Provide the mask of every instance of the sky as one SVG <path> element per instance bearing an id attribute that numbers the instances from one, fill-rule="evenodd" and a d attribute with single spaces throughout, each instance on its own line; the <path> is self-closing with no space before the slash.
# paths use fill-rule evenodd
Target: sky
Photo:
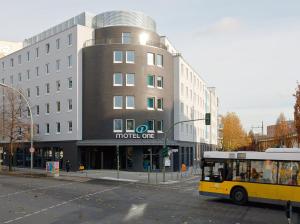
<path id="1" fill-rule="evenodd" d="M 240 118 L 244 127 L 248 131 L 254 126 L 259 126 L 263 120 L 265 125 L 273 124 L 282 111 L 288 119 L 293 119 L 293 107 L 295 100 L 293 96 L 297 81 L 300 77 L 300 0 L 294 0 L 204 0 L 147 0 L 112 0 L 108 1 L 94 0 L 25 0 L 1 0 L 0 12 L 0 40 L 21 41 L 82 12 L 86 11 L 97 14 L 108 10 L 134 10 L 141 11 L 152 17 L 157 22 L 157 30 L 160 35 L 165 35 L 195 70 L 202 76 L 209 86 L 215 86 L 220 100 L 220 108 L 219 113 L 224 115 L 228 112 L 235 112 Z"/>

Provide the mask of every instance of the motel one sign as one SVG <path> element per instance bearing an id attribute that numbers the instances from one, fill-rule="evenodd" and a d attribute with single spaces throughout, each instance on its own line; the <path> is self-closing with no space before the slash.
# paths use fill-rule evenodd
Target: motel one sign
<path id="1" fill-rule="evenodd" d="M 147 132 L 149 128 L 148 125 L 144 124 L 143 125 L 139 125 L 135 130 L 135 133 L 117 133 L 115 137 L 117 139 L 154 139 L 154 133 L 145 133 Z"/>

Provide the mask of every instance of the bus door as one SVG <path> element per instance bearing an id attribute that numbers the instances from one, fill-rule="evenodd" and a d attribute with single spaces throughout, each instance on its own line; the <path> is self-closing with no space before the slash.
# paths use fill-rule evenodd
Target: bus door
<path id="1" fill-rule="evenodd" d="M 203 177 L 202 179 L 207 182 L 211 182 L 212 183 L 207 185 L 208 189 L 205 190 L 218 193 L 223 193 L 224 189 L 223 184 L 222 184 L 225 179 L 225 168 L 226 170 L 225 162 L 221 161 L 204 161 Z"/>

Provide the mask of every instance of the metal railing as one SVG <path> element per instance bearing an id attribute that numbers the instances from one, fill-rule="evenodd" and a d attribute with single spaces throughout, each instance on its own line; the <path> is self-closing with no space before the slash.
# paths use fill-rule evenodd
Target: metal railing
<path id="1" fill-rule="evenodd" d="M 88 47 L 98 45 L 105 45 L 116 44 L 120 44 L 141 45 L 150 46 L 160 48 L 167 50 L 167 47 L 162 43 L 160 42 L 148 41 L 147 40 L 145 44 L 141 44 L 141 41 L 137 38 L 132 38 L 126 37 L 128 38 L 110 38 L 92 39 L 88 40 L 85 42 L 83 47 Z"/>

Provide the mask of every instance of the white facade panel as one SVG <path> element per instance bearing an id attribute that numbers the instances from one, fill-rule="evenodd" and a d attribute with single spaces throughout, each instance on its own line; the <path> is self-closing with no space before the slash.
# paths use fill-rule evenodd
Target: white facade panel
<path id="1" fill-rule="evenodd" d="M 37 43 L 31 45 L 0 59 L 0 81 L 13 86 L 20 89 L 26 93 L 27 89 L 30 89 L 30 95 L 29 100 L 32 105 L 34 123 L 39 125 L 40 133 L 35 133 L 35 139 L 41 141 L 55 141 L 82 140 L 82 86 L 82 61 L 81 50 L 84 42 L 89 39 L 92 39 L 92 29 L 77 25 Z M 46 104 L 50 104 L 50 113 L 46 114 Z M 57 122 L 60 122 L 60 134 L 56 131 Z M 50 126 L 50 133 L 46 133 L 46 125 L 48 122 Z M 72 111 L 68 107 L 68 100 L 72 100 Z M 69 121 L 72 121 L 72 131 L 69 131 Z M 60 112 L 57 111 L 57 102 L 60 102 Z M 35 90 L 38 86 L 40 94 L 38 97 Z M 46 93 L 47 85 L 50 85 L 50 92 Z M 60 91 L 57 90 L 57 82 L 60 82 Z M 37 106 L 39 106 L 40 114 L 37 116 Z M 14 66 L 11 66 L 11 58 L 14 62 Z M 69 79 L 72 80 L 72 87 L 69 83 Z M 22 80 L 18 81 L 20 73 Z M 11 83 L 11 75 L 14 79 Z M 19 64 L 19 57 L 21 57 L 21 61 Z M 46 52 L 49 46 L 49 53 Z"/>

